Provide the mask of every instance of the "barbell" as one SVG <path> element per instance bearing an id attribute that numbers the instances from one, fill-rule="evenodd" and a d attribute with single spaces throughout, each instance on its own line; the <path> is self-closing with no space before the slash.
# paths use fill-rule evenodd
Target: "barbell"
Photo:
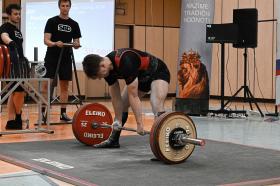
<path id="1" fill-rule="evenodd" d="M 158 118 L 154 123 L 150 131 L 145 131 L 146 134 L 150 134 L 150 146 L 153 153 L 157 159 L 169 164 L 176 164 L 185 161 L 192 153 L 194 151 L 195 145 L 201 146 L 205 146 L 205 141 L 201 139 L 197 139 L 197 134 L 195 125 L 190 117 L 181 112 L 166 112 L 158 117 Z M 73 118 L 72 128 L 75 137 L 82 143 L 88 145 L 96 145 L 108 139 L 113 129 L 112 128 L 113 119 L 111 113 L 104 105 L 97 103 L 92 103 L 81 106 L 76 112 Z M 126 127 L 122 127 L 119 129 L 136 132 L 136 129 Z"/>
<path id="2" fill-rule="evenodd" d="M 204 146 L 205 142 L 204 140 L 188 138 L 188 135 L 183 133 L 176 133 L 178 134 L 174 134 L 174 136 L 172 138 L 173 142 L 179 145 L 187 145 L 185 144 L 190 143 L 201 146 Z M 93 129 L 102 128 L 112 128 L 114 130 L 112 125 L 106 124 L 102 124 L 95 122 L 92 123 L 92 127 Z M 133 132 L 137 132 L 137 130 L 133 128 L 125 127 L 118 127 L 119 130 L 124 130 Z M 151 133 L 149 132 L 144 130 L 144 135 L 149 134 Z"/>

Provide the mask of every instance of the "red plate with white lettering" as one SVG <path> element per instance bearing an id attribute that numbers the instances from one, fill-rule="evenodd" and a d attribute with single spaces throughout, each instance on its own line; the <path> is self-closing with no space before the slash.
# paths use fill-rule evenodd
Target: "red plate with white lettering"
<path id="1" fill-rule="evenodd" d="M 77 139 L 79 141 L 87 145 L 93 145 L 98 144 L 104 141 L 109 138 L 110 135 L 112 130 L 111 128 L 98 128 L 94 129 L 91 124 L 95 122 L 102 124 L 107 124 L 111 125 L 113 123 L 113 119 L 111 114 L 109 110 L 103 105 L 98 103 L 92 103 L 90 104 L 84 105 L 79 108 L 76 112 L 73 118 L 72 128 L 74 135 Z"/>
<path id="2" fill-rule="evenodd" d="M 0 57 L 2 58 L 3 56 L 3 68 L 2 77 L 5 78 L 9 78 L 10 76 L 11 61 L 10 60 L 10 54 L 9 50 L 6 45 L 0 45 L 1 51 L 2 49 L 2 55 L 4 55 Z"/>
<path id="3" fill-rule="evenodd" d="M 0 47 L 0 78 L 2 78 L 2 74 L 4 70 L 4 57 L 2 49 L 2 47 Z"/>

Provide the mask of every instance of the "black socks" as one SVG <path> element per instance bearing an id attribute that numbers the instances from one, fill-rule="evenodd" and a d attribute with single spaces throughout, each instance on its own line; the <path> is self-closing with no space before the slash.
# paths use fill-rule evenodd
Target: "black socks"
<path id="1" fill-rule="evenodd" d="M 15 120 L 18 121 L 22 121 L 21 114 L 16 114 Z"/>
<path id="2" fill-rule="evenodd" d="M 123 127 L 126 122 L 128 117 L 128 112 L 123 112 L 122 115 L 122 125 Z"/>

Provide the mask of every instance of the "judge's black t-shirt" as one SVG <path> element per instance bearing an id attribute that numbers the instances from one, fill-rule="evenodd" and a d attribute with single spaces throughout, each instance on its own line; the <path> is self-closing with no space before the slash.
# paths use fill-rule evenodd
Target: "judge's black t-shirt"
<path id="1" fill-rule="evenodd" d="M 12 40 L 16 43 L 18 53 L 20 58 L 22 58 L 24 57 L 22 43 L 23 43 L 23 39 L 21 31 L 14 25 L 8 22 L 5 22 L 0 28 L 0 36 L 3 33 L 7 33 Z M 2 40 L 1 36 L 0 38 L 0 44 L 4 44 L 6 45 Z"/>
<path id="2" fill-rule="evenodd" d="M 73 39 L 77 39 L 81 37 L 81 34 L 79 26 L 77 22 L 70 18 L 66 19 L 63 19 L 58 16 L 56 16 L 49 19 L 48 20 L 45 27 L 44 33 L 50 33 L 51 35 L 51 41 L 55 42 L 60 41 L 64 43 L 68 43 L 72 42 Z M 59 54 L 60 54 L 61 48 L 57 47 L 48 47 L 47 50 L 46 54 L 46 58 L 51 57 L 58 58 Z"/>

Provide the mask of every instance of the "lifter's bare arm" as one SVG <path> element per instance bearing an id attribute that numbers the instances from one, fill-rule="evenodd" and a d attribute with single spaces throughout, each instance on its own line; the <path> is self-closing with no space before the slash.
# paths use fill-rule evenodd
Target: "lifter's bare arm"
<path id="1" fill-rule="evenodd" d="M 113 108 L 115 113 L 115 119 L 119 120 L 117 121 L 122 121 L 122 113 L 123 109 L 122 102 L 121 93 L 119 83 L 117 80 L 113 85 L 109 86 L 110 96 L 111 94 Z"/>
<path id="2" fill-rule="evenodd" d="M 131 84 L 127 85 L 128 95 L 129 102 L 135 116 L 135 117 L 137 124 L 137 133 L 141 135 L 144 135 L 143 123 L 142 116 L 142 107 L 140 99 L 138 93 L 138 78 L 136 78 Z"/>

